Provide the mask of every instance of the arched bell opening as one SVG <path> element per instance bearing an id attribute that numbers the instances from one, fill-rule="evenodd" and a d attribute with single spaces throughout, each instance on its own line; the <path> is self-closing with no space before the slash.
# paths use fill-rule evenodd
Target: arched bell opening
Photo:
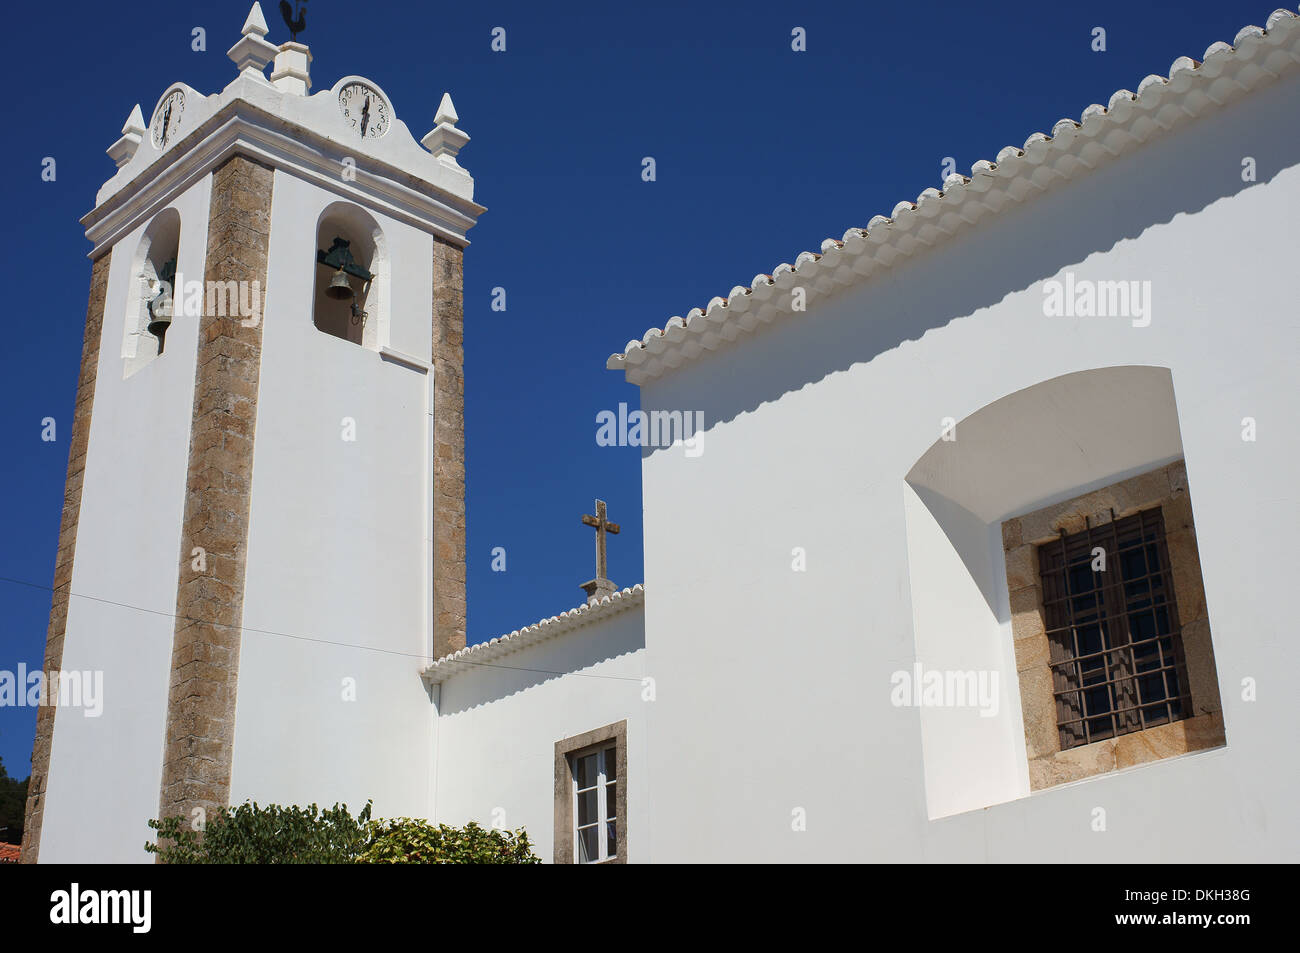
<path id="1" fill-rule="evenodd" d="M 129 377 L 154 360 L 165 351 L 166 336 L 172 325 L 175 315 L 174 298 L 181 226 L 180 215 L 173 207 L 159 213 L 146 228 L 132 261 L 131 280 L 123 339 L 124 377 Z"/>
<path id="2" fill-rule="evenodd" d="M 361 208 L 347 203 L 334 203 L 322 215 L 316 229 L 313 321 L 317 328 L 327 334 L 373 349 L 381 344 L 380 328 L 385 317 L 382 310 L 386 295 L 387 259 L 382 230 L 371 216 Z"/>

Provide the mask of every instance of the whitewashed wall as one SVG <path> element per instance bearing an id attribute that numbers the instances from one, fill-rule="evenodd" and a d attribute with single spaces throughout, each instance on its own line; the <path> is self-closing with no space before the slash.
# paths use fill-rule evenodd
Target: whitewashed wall
<path id="1" fill-rule="evenodd" d="M 594 622 L 480 666 L 468 666 L 435 689 L 438 716 L 434 772 L 436 776 L 435 820 L 458 825 L 473 820 L 490 827 L 499 818 L 508 829 L 526 828 L 537 854 L 548 864 L 553 857 L 554 815 L 554 752 L 556 742 L 627 719 L 628 860 L 646 862 L 651 854 L 650 803 L 652 797 L 646 716 L 659 702 L 642 701 L 642 678 L 645 673 L 644 618 L 639 606 Z M 671 783 L 672 775 L 661 775 L 657 784 Z"/>
<path id="2" fill-rule="evenodd" d="M 347 803 L 356 811 L 372 797 L 376 815 L 428 816 L 433 713 L 419 673 L 430 659 L 430 606 L 428 374 L 317 330 L 312 321 L 312 291 L 317 272 L 315 222 L 337 196 L 279 170 L 275 172 L 254 462 L 231 802 Z M 429 235 L 384 216 L 374 215 L 385 234 L 392 282 L 389 345 L 407 354 L 428 357 L 431 349 L 432 240 Z M 344 417 L 355 420 L 355 442 L 342 440 Z M 356 701 L 344 700 L 345 679 L 354 679 Z M 264 634 L 261 629 L 314 640 Z"/>
<path id="3" fill-rule="evenodd" d="M 1300 84 L 1293 79 L 1140 150 L 810 310 L 642 387 L 645 409 L 703 410 L 709 428 L 702 457 L 687 459 L 679 448 L 644 457 L 647 671 L 658 679 L 659 695 L 648 730 L 652 840 L 638 860 L 1297 860 L 1300 831 L 1292 804 L 1300 772 L 1290 750 L 1297 707 L 1283 675 L 1300 665 L 1300 649 L 1287 632 L 1297 512 L 1297 446 L 1292 432 L 1297 346 L 1295 263 L 1300 259 L 1300 129 L 1293 120 Z M 932 821 L 918 710 L 890 705 L 890 674 L 910 667 L 918 652 L 909 558 L 928 560 L 925 545 L 908 546 L 906 475 L 939 436 L 943 418 L 963 419 L 1001 397 L 1061 375 L 1119 364 L 1170 368 L 1195 517 L 1226 723 L 1228 746 L 1018 798 L 1025 778 L 1013 759 L 960 766 L 980 786 L 979 770 L 1000 772 L 982 798 L 1014 800 Z M 1042 283 L 1068 271 L 1097 280 L 1151 280 L 1154 294 L 1151 326 L 1137 329 L 1125 318 L 1047 318 Z M 1241 182 L 1242 156 L 1256 157 L 1259 182 Z M 1259 679 L 1259 701 L 1242 702 L 1240 682 Z M 1259 441 L 1243 443 L 1240 421 L 1258 419 Z M 1106 808 L 1107 833 L 1091 830 L 1093 808 Z M 807 550 L 807 572 L 791 571 L 793 548 Z M 988 581 L 1000 606 L 1007 600 L 1005 577 Z M 795 809 L 806 811 L 807 830 L 791 830 Z M 1003 740 L 1020 732 L 1015 721 L 1001 726 Z M 1018 706 L 1007 705 L 999 717 L 1020 719 Z"/>
<path id="4" fill-rule="evenodd" d="M 132 261 L 147 222 L 119 240 L 111 253 L 90 434 L 84 476 L 62 666 L 64 671 L 102 671 L 104 689 L 103 714 L 94 719 L 75 709 L 59 710 L 55 722 L 40 849 L 41 862 L 152 862 L 142 845 L 153 838 L 146 821 L 158 815 L 164 730 L 175 611 L 197 347 L 197 319 L 177 317 L 167 335 L 165 353 L 124 381 L 123 338 L 132 281 Z M 181 216 L 178 270 L 190 279 L 203 280 L 212 177 L 204 176 L 170 204 Z M 60 446 L 66 447 L 72 428 L 70 419 L 58 421 Z M 146 613 L 95 599 L 155 610 Z"/>

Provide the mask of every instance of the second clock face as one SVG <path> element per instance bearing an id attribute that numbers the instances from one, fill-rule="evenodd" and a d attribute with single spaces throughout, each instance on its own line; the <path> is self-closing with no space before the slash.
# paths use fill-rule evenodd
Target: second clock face
<path id="1" fill-rule="evenodd" d="M 167 95 L 157 108 L 151 123 L 151 136 L 153 144 L 160 149 L 166 148 L 176 137 L 176 132 L 185 104 L 185 95 L 182 90 L 176 89 Z"/>
<path id="2" fill-rule="evenodd" d="M 363 139 L 375 139 L 385 134 L 389 127 L 391 119 L 391 110 L 385 99 L 372 87 L 360 82 L 353 82 L 341 87 L 339 94 L 339 106 L 344 117 Z"/>

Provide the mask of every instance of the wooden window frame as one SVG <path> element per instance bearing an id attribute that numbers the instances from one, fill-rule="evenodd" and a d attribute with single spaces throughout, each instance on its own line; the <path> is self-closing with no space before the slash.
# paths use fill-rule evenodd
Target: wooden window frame
<path id="1" fill-rule="evenodd" d="M 1191 700 L 1161 508 L 1157 506 L 1075 532 L 1037 546 L 1046 632 L 1052 649 L 1048 665 L 1052 669 L 1061 751 L 1190 717 Z M 1155 636 L 1135 633 L 1135 617 L 1148 616 L 1157 623 L 1163 613 L 1164 624 Z M 1144 571 L 1136 577 L 1125 576 L 1123 556 L 1141 549 Z M 1081 653 L 1082 631 L 1094 628 L 1103 648 Z M 1076 589 L 1070 581 L 1085 566 L 1090 573 L 1091 589 Z M 1135 607 L 1128 590 L 1145 585 L 1149 606 Z M 1154 647 L 1157 669 L 1142 668 Z M 1104 710 L 1094 709 L 1099 692 L 1104 691 Z M 1138 542 L 1120 542 L 1136 530 Z M 1157 675 L 1161 690 L 1152 688 Z"/>
<path id="2" fill-rule="evenodd" d="M 615 742 L 605 742 L 592 747 L 573 752 L 568 755 L 573 782 L 572 787 L 574 803 L 574 851 L 575 863 L 602 863 L 617 859 L 617 831 L 622 819 L 617 814 L 618 785 L 617 774 L 617 748 Z M 596 857 L 581 861 L 581 835 L 585 828 L 594 828 L 596 832 Z M 594 792 L 596 801 L 594 820 L 585 825 L 581 824 L 580 797 L 588 791 Z M 595 759 L 595 774 L 587 788 L 579 788 L 578 763 L 588 758 Z M 614 852 L 610 853 L 609 837 L 606 827 L 612 821 L 615 826 L 615 839 Z M 615 788 L 614 804 L 609 802 L 609 790 L 611 783 Z M 610 780 L 610 770 L 614 771 L 614 779 Z"/>

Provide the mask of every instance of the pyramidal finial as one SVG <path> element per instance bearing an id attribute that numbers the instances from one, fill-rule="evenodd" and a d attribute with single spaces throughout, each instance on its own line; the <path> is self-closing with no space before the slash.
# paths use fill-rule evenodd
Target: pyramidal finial
<path id="1" fill-rule="evenodd" d="M 449 94 L 444 92 L 434 121 L 436 126 L 420 141 L 442 164 L 460 170 L 456 157 L 459 151 L 471 138 L 455 126 L 459 118 Z"/>
<path id="2" fill-rule="evenodd" d="M 129 115 L 123 127 L 120 138 L 109 147 L 106 152 L 119 169 L 128 163 L 135 154 L 143 140 L 146 130 L 140 105 L 136 104 Z"/>
<path id="3" fill-rule="evenodd" d="M 263 38 L 269 30 L 258 2 L 254 2 L 242 29 L 241 39 L 226 53 L 240 71 L 241 76 L 263 84 L 267 82 L 264 74 L 265 66 L 274 60 L 278 49 Z"/>
<path id="4" fill-rule="evenodd" d="M 444 91 L 437 113 L 434 120 L 435 126 L 442 123 L 447 123 L 451 125 L 455 125 L 459 118 L 449 93 Z"/>
<path id="5" fill-rule="evenodd" d="M 121 131 L 122 136 L 133 134 L 143 136 L 146 129 L 143 118 L 141 106 L 137 103 L 132 110 Z"/>
<path id="6" fill-rule="evenodd" d="M 255 35 L 263 38 L 268 33 L 268 27 L 260 6 L 260 2 L 254 2 L 241 31 L 243 36 Z"/>

